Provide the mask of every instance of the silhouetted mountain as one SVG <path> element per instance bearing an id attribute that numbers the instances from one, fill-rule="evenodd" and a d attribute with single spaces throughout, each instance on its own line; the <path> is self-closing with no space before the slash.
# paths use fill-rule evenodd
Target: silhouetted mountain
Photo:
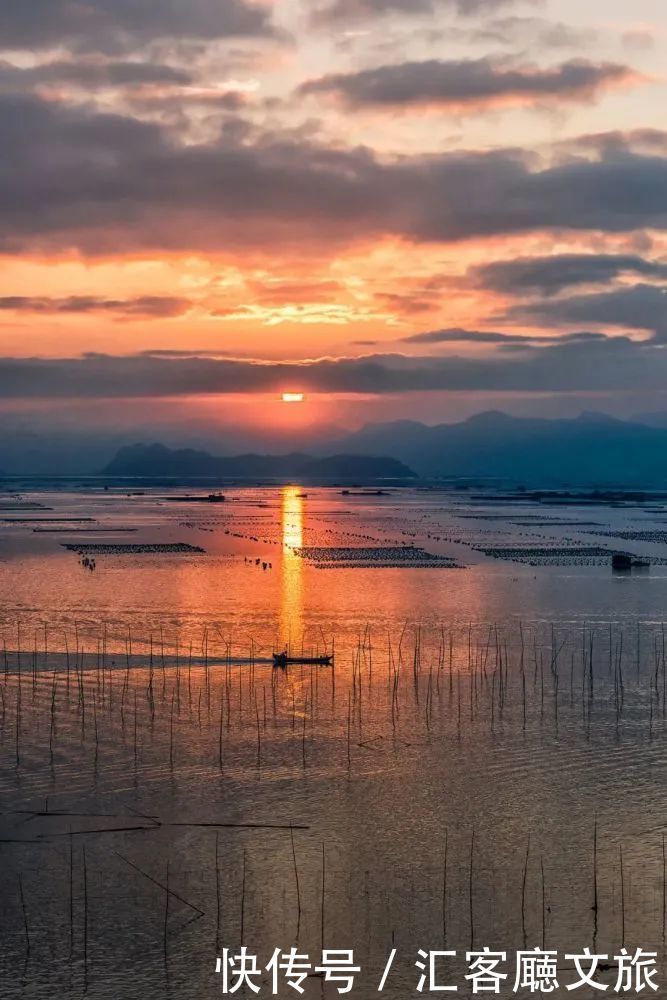
<path id="1" fill-rule="evenodd" d="M 167 442 L 171 448 L 193 448 L 216 455 L 305 453 L 321 456 L 335 452 L 335 443 L 349 431 L 345 428 L 330 426 L 289 430 L 279 427 L 252 428 L 240 426 L 209 424 L 199 419 L 186 419 L 180 411 L 167 423 L 141 423 L 141 430 L 118 426 L 111 418 L 106 426 L 90 426 L 85 423 L 63 424 L 62 420 L 41 418 L 33 424 L 12 414 L 0 414 L 0 466 L 10 475 L 39 475 L 72 476 L 93 474 L 112 460 L 120 448 L 133 445 L 138 439 Z"/>
<path id="2" fill-rule="evenodd" d="M 641 489 L 667 486 L 667 426 L 648 426 L 649 415 L 658 425 L 661 414 L 647 415 L 647 422 L 618 420 L 605 414 L 587 412 L 574 419 L 516 418 L 500 412 L 483 412 L 461 423 L 430 426 L 411 420 L 369 424 L 354 433 L 322 440 L 301 450 L 300 442 L 286 454 L 275 454 L 267 442 L 267 455 L 248 448 L 246 454 L 234 455 L 229 434 L 217 445 L 196 441 L 194 448 L 182 447 L 174 431 L 175 449 L 159 445 L 127 445 L 119 441 L 112 450 L 110 440 L 98 448 L 98 461 L 106 475 L 157 477 L 291 478 L 330 479 L 351 482 L 375 479 L 407 480 L 413 470 L 423 478 L 500 479 L 529 486 L 635 487 Z M 18 471 L 47 472 L 34 453 L 34 460 L 17 466 Z M 78 467 L 92 473 L 93 437 Z M 35 434 L 34 448 L 44 451 L 50 439 Z M 2 454 L 4 469 L 17 469 Z M 248 443 L 239 436 L 241 447 Z"/>
<path id="3" fill-rule="evenodd" d="M 415 474 L 399 460 L 387 457 L 374 457 L 363 454 L 338 454 L 323 458 L 297 453 L 279 456 L 250 454 L 231 457 L 214 456 L 207 452 L 190 449 L 172 450 L 161 444 L 139 444 L 121 448 L 113 459 L 102 471 L 102 475 L 129 477 L 212 477 L 252 479 L 267 478 L 341 479 L 345 480 L 406 479 L 414 478 Z"/>
<path id="4" fill-rule="evenodd" d="M 638 414 L 632 418 L 633 421 L 650 427 L 661 428 L 667 428 L 667 412 L 661 411 L 653 412 Z"/>
<path id="5" fill-rule="evenodd" d="M 596 424 L 603 424 L 612 425 L 626 422 L 603 412 L 595 411 L 583 411 L 576 419 L 579 423 Z"/>
<path id="6" fill-rule="evenodd" d="M 585 413 L 576 419 L 558 420 L 515 418 L 499 412 L 485 412 L 460 423 L 431 426 L 409 421 L 368 425 L 338 443 L 344 451 L 389 454 L 409 463 L 422 477 L 500 478 L 537 485 L 543 484 L 664 486 L 667 482 L 667 429 L 649 427 L 640 423 L 618 420 L 603 414 Z"/>

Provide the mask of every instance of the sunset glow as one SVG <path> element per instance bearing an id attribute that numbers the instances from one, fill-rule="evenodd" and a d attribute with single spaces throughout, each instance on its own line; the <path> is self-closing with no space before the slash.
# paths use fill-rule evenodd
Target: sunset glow
<path id="1" fill-rule="evenodd" d="M 666 83 L 662 55 L 667 9 L 655 0 L 578 3 L 568 0 L 224 0 L 219 3 L 139 0 L 129 7 L 106 0 L 81 0 L 78 19 L 63 0 L 53 0 L 50 20 L 0 11 L 1 115 L 5 201 L 13 206 L 0 223 L 3 282 L 0 309 L 0 387 L 6 440 L 26 442 L 22 454 L 45 432 L 73 445 L 75 432 L 52 414 L 77 411 L 76 435 L 104 435 L 129 423 L 136 439 L 172 440 L 195 446 L 224 438 L 261 450 L 273 432 L 305 439 L 382 420 L 451 421 L 485 410 L 570 416 L 598 408 L 618 417 L 667 408 L 665 333 L 667 144 L 663 124 Z M 267 424 L 266 401 L 305 405 L 274 408 Z"/>

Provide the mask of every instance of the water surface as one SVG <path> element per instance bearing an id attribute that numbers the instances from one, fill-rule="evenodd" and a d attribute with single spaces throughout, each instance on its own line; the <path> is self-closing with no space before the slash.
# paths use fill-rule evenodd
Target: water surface
<path id="1" fill-rule="evenodd" d="M 214 959 L 222 947 L 244 943 L 267 962 L 274 948 L 297 945 L 316 961 L 322 947 L 352 948 L 362 969 L 354 994 L 373 996 L 392 946 L 399 954 L 384 992 L 398 998 L 415 991 L 417 949 L 488 947 L 509 951 L 543 944 L 561 951 L 663 948 L 665 785 L 665 650 L 663 625 L 667 511 L 656 502 L 630 507 L 513 504 L 469 493 L 402 491 L 371 498 L 297 486 L 286 489 L 231 489 L 224 504 L 174 503 L 166 492 L 63 491 L 3 498 L 0 516 L 1 674 L 2 996 L 181 997 L 221 995 Z M 395 549 L 408 544 L 460 567 L 323 568 L 298 553 L 305 547 Z M 205 552 L 80 554 L 62 545 L 190 545 Z M 293 654 L 335 652 L 334 667 L 272 669 L 271 652 L 287 647 Z M 651 571 L 613 575 L 609 563 L 615 548 L 652 558 Z M 498 548 L 555 551 L 544 566 L 484 554 Z M 306 994 L 337 995 L 333 986 L 312 978 Z M 610 556 L 581 556 L 598 545 Z"/>

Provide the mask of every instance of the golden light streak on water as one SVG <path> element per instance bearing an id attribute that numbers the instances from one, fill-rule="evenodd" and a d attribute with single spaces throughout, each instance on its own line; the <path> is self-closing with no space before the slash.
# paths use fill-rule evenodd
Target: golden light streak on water
<path id="1" fill-rule="evenodd" d="M 281 496 L 281 520 L 282 550 L 280 601 L 280 640 L 290 649 L 301 648 L 303 630 L 304 590 L 304 561 L 293 551 L 303 545 L 305 521 L 305 498 L 299 486 L 288 486 L 283 489 Z"/>

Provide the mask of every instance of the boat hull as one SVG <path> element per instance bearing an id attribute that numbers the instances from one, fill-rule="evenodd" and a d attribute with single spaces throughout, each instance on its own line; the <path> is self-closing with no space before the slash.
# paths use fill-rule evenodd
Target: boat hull
<path id="1" fill-rule="evenodd" d="M 314 657 L 308 657 L 288 656 L 284 654 L 277 654 L 273 653 L 274 666 L 285 667 L 289 665 L 313 665 L 330 666 L 333 660 L 333 656 Z"/>

